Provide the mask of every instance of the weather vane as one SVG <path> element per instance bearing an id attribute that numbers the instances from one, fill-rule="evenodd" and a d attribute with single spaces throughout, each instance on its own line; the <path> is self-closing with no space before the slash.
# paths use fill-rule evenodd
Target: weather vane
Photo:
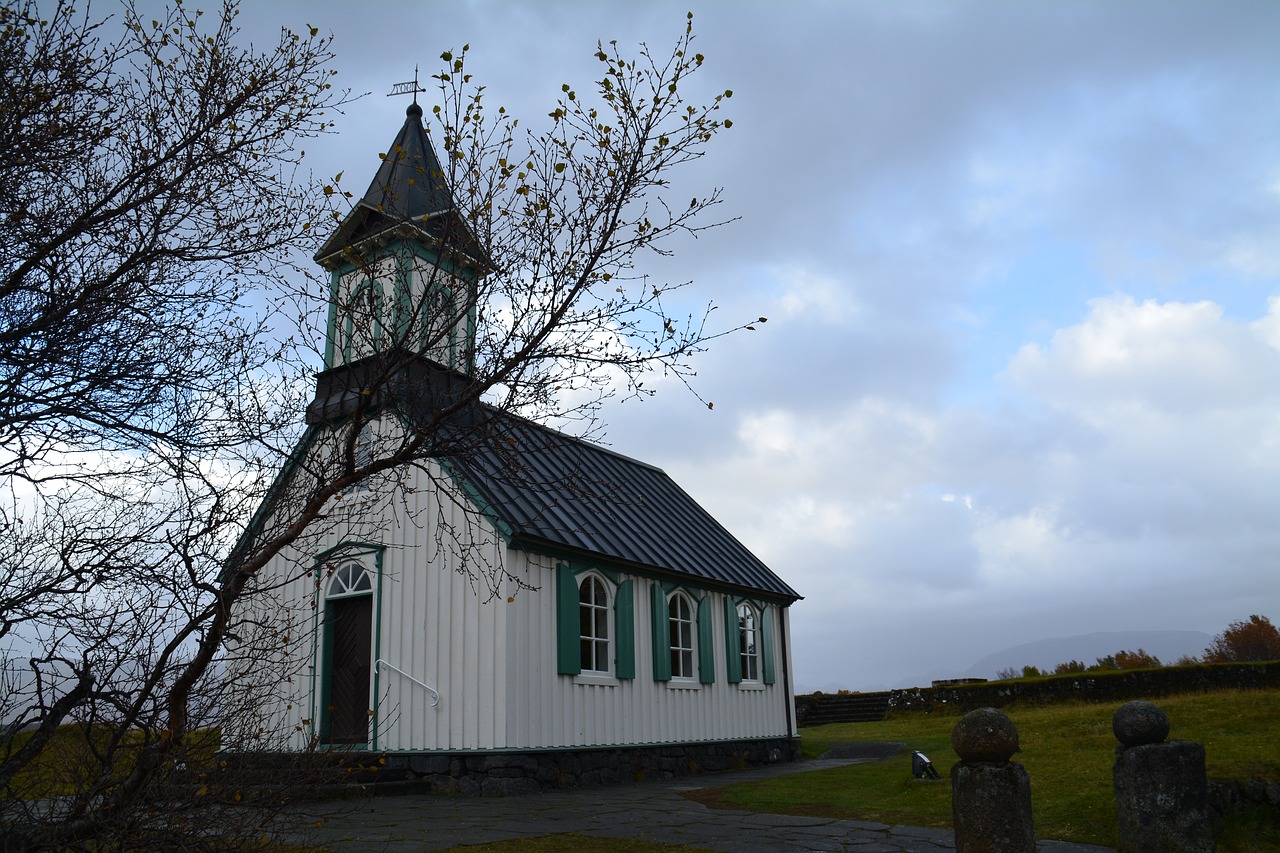
<path id="1" fill-rule="evenodd" d="M 415 105 L 417 101 L 416 96 L 418 92 L 426 92 L 427 90 L 420 87 L 418 80 L 418 66 L 415 64 L 415 76 L 413 80 L 405 82 L 394 84 L 392 90 L 387 96 L 389 97 L 406 94 L 412 94 Z"/>

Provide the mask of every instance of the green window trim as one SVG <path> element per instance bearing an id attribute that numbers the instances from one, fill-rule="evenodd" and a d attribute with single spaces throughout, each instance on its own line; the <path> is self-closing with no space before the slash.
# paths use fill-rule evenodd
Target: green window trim
<path id="1" fill-rule="evenodd" d="M 703 684 L 713 684 L 715 680 L 715 661 L 713 641 L 713 614 L 710 596 L 705 596 L 697 600 L 696 612 L 697 634 L 698 650 L 697 648 L 699 681 Z"/>
<path id="2" fill-rule="evenodd" d="M 334 368 L 335 349 L 338 333 L 338 300 L 340 277 L 338 270 L 333 270 L 330 276 L 329 302 L 326 329 L 326 336 L 324 360 L 324 365 L 326 369 Z"/>
<path id="3" fill-rule="evenodd" d="M 736 605 L 732 597 L 726 595 L 723 600 L 724 604 L 725 626 L 726 676 L 729 683 L 734 684 L 741 683 L 742 679 L 737 610 Z"/>
<path id="4" fill-rule="evenodd" d="M 412 258 L 401 248 L 396 255 L 396 262 L 394 292 L 394 328 L 397 342 L 402 343 L 408 341 L 415 321 L 412 288 Z"/>
<path id="5" fill-rule="evenodd" d="M 666 597 L 661 584 L 654 583 L 650 585 L 651 595 L 651 614 L 653 661 L 653 677 L 655 681 L 670 681 L 672 677 L 670 661 Z"/>
<path id="6" fill-rule="evenodd" d="M 313 568 L 316 578 L 313 602 L 313 638 L 311 680 L 312 696 L 319 701 L 319 706 L 314 709 L 309 727 L 309 735 L 328 749 L 333 747 L 330 741 L 332 672 L 328 671 L 334 652 L 334 626 L 327 617 L 331 599 L 338 598 L 371 598 L 373 607 L 371 649 L 372 691 L 369 698 L 371 717 L 367 743 L 374 750 L 378 749 L 379 694 L 379 668 L 375 665 L 381 654 L 382 583 L 385 546 L 359 542 L 345 542 L 321 552 L 315 559 Z M 359 565 L 368 579 L 368 588 L 354 590 L 335 596 L 329 595 L 333 578 L 322 581 L 325 572 L 324 565 L 333 562 Z M 373 567 L 371 571 L 363 558 L 373 557 Z"/>

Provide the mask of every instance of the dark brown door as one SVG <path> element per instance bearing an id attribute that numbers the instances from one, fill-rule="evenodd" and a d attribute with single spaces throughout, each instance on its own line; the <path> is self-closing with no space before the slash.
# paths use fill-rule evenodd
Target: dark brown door
<path id="1" fill-rule="evenodd" d="M 363 595 L 354 597 L 331 600 L 327 607 L 332 640 L 329 670 L 329 743 L 362 744 L 368 741 L 370 699 L 372 596 Z"/>

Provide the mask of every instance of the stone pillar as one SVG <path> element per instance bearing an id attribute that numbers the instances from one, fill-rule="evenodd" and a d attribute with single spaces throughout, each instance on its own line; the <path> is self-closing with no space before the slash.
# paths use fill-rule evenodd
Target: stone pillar
<path id="1" fill-rule="evenodd" d="M 1006 715 L 994 708 L 985 708 L 969 712 L 952 731 L 952 747 L 961 760 L 951 769 L 954 831 L 957 853 L 1035 853 L 1036 848 L 1032 820 L 1029 777 L 1022 765 L 1008 760 L 1019 750 L 1017 730 Z"/>
<path id="2" fill-rule="evenodd" d="M 1119 741 L 1113 773 L 1121 849 L 1133 853 L 1211 853 L 1214 849 L 1203 744 L 1183 741 L 1166 741 L 1170 728 L 1168 718 L 1160 708 L 1150 702 L 1136 701 L 1124 704 L 1113 716 L 1113 732 Z"/>

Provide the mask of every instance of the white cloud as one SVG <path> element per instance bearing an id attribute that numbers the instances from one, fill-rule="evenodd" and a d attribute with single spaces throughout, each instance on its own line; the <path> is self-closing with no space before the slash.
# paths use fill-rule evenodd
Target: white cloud
<path id="1" fill-rule="evenodd" d="M 814 272 L 801 267 L 779 271 L 775 276 L 786 289 L 777 302 L 785 317 L 803 317 L 810 321 L 826 324 L 839 324 L 847 322 L 859 313 L 858 305 L 842 282 L 829 275 Z"/>
<path id="2" fill-rule="evenodd" d="M 1273 520 L 1280 501 L 1280 353 L 1271 342 L 1280 300 L 1273 300 L 1271 313 L 1251 323 L 1232 320 L 1214 303 L 1141 302 L 1122 294 L 1092 300 L 1085 321 L 1053 332 L 1047 344 L 1023 347 L 1009 363 L 1008 404 L 988 410 L 860 397 L 810 413 L 778 408 L 747 412 L 739 418 L 736 437 L 718 453 L 668 466 L 675 477 L 805 596 L 793 622 L 801 680 L 814 685 L 833 684 L 832 673 L 843 672 L 846 684 L 890 683 L 936 667 L 962 669 L 984 653 L 1025 638 L 1131 628 L 1220 630 L 1240 606 L 1240 590 L 1272 590 L 1280 601 L 1280 581 L 1269 579 L 1280 543 Z M 915 619 L 931 628 L 889 659 L 835 651 Z M 928 656 L 926 634 L 951 638 L 946 648 Z M 985 627 L 991 619 L 1007 627 L 1007 635 Z"/>
<path id="3" fill-rule="evenodd" d="M 1268 313 L 1250 325 L 1256 335 L 1269 346 L 1280 351 L 1280 296 L 1271 296 L 1268 301 Z"/>
<path id="4" fill-rule="evenodd" d="M 1145 410 L 1189 415 L 1220 408 L 1267 406 L 1280 399 L 1280 354 L 1264 342 L 1268 328 L 1264 321 L 1257 334 L 1247 326 L 1224 318 L 1222 308 L 1212 302 L 1180 303 L 1138 302 L 1123 294 L 1091 300 L 1089 317 L 1082 324 L 1057 331 L 1046 348 L 1032 343 L 1021 348 L 1008 372 L 1025 393 L 1094 422 L 1104 422 L 1118 412 Z"/>

